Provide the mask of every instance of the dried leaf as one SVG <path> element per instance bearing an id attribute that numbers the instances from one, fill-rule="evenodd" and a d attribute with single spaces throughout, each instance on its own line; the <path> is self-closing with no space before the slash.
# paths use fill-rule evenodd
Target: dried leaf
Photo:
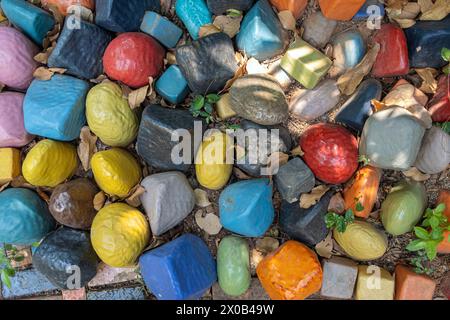
<path id="1" fill-rule="evenodd" d="M 328 211 L 334 212 L 340 214 L 344 212 L 346 208 L 345 207 L 345 202 L 340 192 L 338 192 L 331 198 L 328 207 Z"/>
<path id="2" fill-rule="evenodd" d="M 38 187 L 36 190 L 36 191 L 41 198 L 42 199 L 48 204 L 50 202 L 50 198 L 42 189 Z"/>
<path id="3" fill-rule="evenodd" d="M 199 38 L 201 38 L 212 34 L 221 32 L 221 30 L 214 25 L 212 24 L 207 24 L 200 27 L 199 32 Z"/>
<path id="4" fill-rule="evenodd" d="M 202 210 L 198 210 L 195 214 L 195 220 L 198 226 L 203 230 L 210 235 L 216 235 L 221 231 L 222 227 L 219 217 L 215 214 L 214 213 L 210 213 L 206 214 L 203 218 Z"/>
<path id="5" fill-rule="evenodd" d="M 238 32 L 239 32 L 242 19 L 242 16 L 236 17 L 227 16 L 221 15 L 222 16 L 217 16 L 214 20 L 213 25 L 223 32 L 225 33 L 231 38 L 235 37 Z"/>
<path id="6" fill-rule="evenodd" d="M 243 171 L 236 167 L 233 167 L 233 172 L 236 177 L 241 180 L 249 180 L 253 178 L 251 177 L 243 172 Z"/>
<path id="7" fill-rule="evenodd" d="M 95 79 L 91 79 L 90 82 L 97 84 L 102 83 L 108 81 L 110 81 L 106 75 L 103 74 L 99 76 Z"/>
<path id="8" fill-rule="evenodd" d="M 154 92 L 154 79 L 153 77 L 149 77 L 149 82 L 148 80 L 149 85 L 148 94 L 147 92 L 147 97 L 152 98 L 152 96 Z"/>
<path id="9" fill-rule="evenodd" d="M 208 198 L 207 192 L 201 189 L 198 189 L 198 188 L 194 190 L 196 205 L 199 207 L 203 208 L 207 207 L 211 205 L 211 203 Z"/>
<path id="10" fill-rule="evenodd" d="M 294 16 L 290 10 L 283 10 L 285 11 L 280 11 L 278 14 L 279 19 L 284 29 L 296 32 L 296 20 Z"/>
<path id="11" fill-rule="evenodd" d="M 402 9 L 404 5 L 408 3 L 408 0 L 387 0 L 386 2 L 385 0 L 386 7 L 390 9 L 396 9 L 400 10 Z"/>
<path id="12" fill-rule="evenodd" d="M 94 209 L 98 211 L 102 209 L 104 205 L 106 200 L 106 196 L 104 192 L 103 191 L 99 191 L 95 196 L 93 200 L 93 203 Z"/>
<path id="13" fill-rule="evenodd" d="M 256 240 L 256 249 L 261 252 L 265 254 L 268 254 L 276 250 L 279 246 L 279 242 L 277 239 L 269 237 L 264 237 L 264 238 Z"/>
<path id="14" fill-rule="evenodd" d="M 413 167 L 411 169 L 402 172 L 406 177 L 410 178 L 415 181 L 422 182 L 427 180 L 431 177 L 429 174 L 425 174 L 419 171 L 417 168 Z"/>
<path id="15" fill-rule="evenodd" d="M 168 51 L 166 55 L 166 59 L 168 64 L 170 65 L 174 65 L 177 64 L 176 55 L 172 52 Z"/>
<path id="16" fill-rule="evenodd" d="M 10 184 L 12 182 L 8 182 L 6 183 L 1 186 L 0 187 L 0 192 L 4 191 Z"/>
<path id="17" fill-rule="evenodd" d="M 94 15 L 92 11 L 88 8 L 85 7 L 78 4 L 74 4 L 74 5 L 69 6 L 66 13 L 69 15 L 72 14 L 78 14 L 80 18 L 91 23 L 95 22 L 94 21 Z"/>
<path id="18" fill-rule="evenodd" d="M 317 203 L 322 197 L 322 196 L 331 188 L 325 185 L 321 185 L 316 187 L 309 193 L 305 193 L 300 196 L 300 207 L 304 209 L 307 209 L 311 207 Z"/>
<path id="19" fill-rule="evenodd" d="M 374 99 L 370 101 L 372 102 L 371 103 L 375 110 L 375 112 L 378 112 L 384 109 L 388 108 L 388 106 L 384 103 Z"/>
<path id="20" fill-rule="evenodd" d="M 264 74 L 268 73 L 268 69 L 261 65 L 259 61 L 254 58 L 250 58 L 247 63 L 246 66 L 247 75 L 248 74 Z"/>
<path id="21" fill-rule="evenodd" d="M 49 55 L 49 52 L 47 51 L 39 53 L 34 57 L 34 60 L 42 64 L 47 64 Z"/>
<path id="22" fill-rule="evenodd" d="M 146 84 L 146 86 L 140 88 L 129 93 L 128 97 L 128 101 L 131 109 L 135 109 L 141 106 L 142 102 L 143 103 L 147 96 L 148 91 L 150 86 Z"/>
<path id="23" fill-rule="evenodd" d="M 325 239 L 318 243 L 315 247 L 316 253 L 320 256 L 328 259 L 331 258 L 333 249 L 333 245 L 332 232 L 330 231 Z"/>
<path id="24" fill-rule="evenodd" d="M 251 267 L 252 269 L 256 269 L 259 264 L 264 258 L 264 254 L 261 252 L 255 249 L 252 249 L 251 253 L 250 264 L 251 262 Z"/>
<path id="25" fill-rule="evenodd" d="M 421 11 L 421 8 L 419 4 L 414 2 L 408 2 L 407 4 L 403 6 L 401 13 L 398 17 L 398 18 L 408 20 L 414 20 L 418 15 Z"/>
<path id="26" fill-rule="evenodd" d="M 97 148 L 96 143 L 98 139 L 94 134 L 92 134 L 88 126 L 86 126 L 81 129 L 80 136 L 80 142 L 78 146 L 77 151 L 78 155 L 84 170 L 87 171 L 90 169 L 90 162 L 93 155 L 97 152 Z"/>
<path id="27" fill-rule="evenodd" d="M 238 51 L 235 56 L 239 66 L 235 73 L 234 77 L 232 79 L 228 80 L 224 88 L 218 93 L 221 94 L 229 90 L 233 84 L 236 80 L 244 75 L 245 75 L 246 70 L 246 66 L 248 59 L 246 56 L 242 56 Z"/>
<path id="28" fill-rule="evenodd" d="M 411 27 L 416 24 L 416 21 L 413 19 L 407 19 L 395 18 L 392 20 L 395 20 L 402 29 L 410 28 Z"/>
<path id="29" fill-rule="evenodd" d="M 296 156 L 302 156 L 304 155 L 304 151 L 302 149 L 300 145 L 295 148 L 290 151 L 291 155 L 295 157 Z"/>
<path id="30" fill-rule="evenodd" d="M 431 0 L 418 0 L 417 4 L 418 3 L 421 9 L 422 14 L 423 13 L 429 11 L 433 6 L 433 1 Z"/>
<path id="31" fill-rule="evenodd" d="M 422 86 L 421 84 L 420 90 L 426 93 L 433 94 L 437 91 L 438 83 L 438 82 L 435 78 L 438 74 L 437 70 L 436 70 L 432 68 L 424 68 L 422 69 L 415 69 L 415 70 L 419 76 L 420 76 L 423 81 Z"/>
<path id="32" fill-rule="evenodd" d="M 4 14 L 2 10 L 0 8 L 0 23 L 6 21 L 7 19 Z"/>
<path id="33" fill-rule="evenodd" d="M 286 154 L 281 152 L 275 152 L 269 156 L 267 164 L 267 172 L 272 174 L 270 175 L 272 175 L 276 174 L 278 169 L 283 165 L 287 163 L 289 159 L 289 155 Z"/>
<path id="34" fill-rule="evenodd" d="M 135 208 L 140 206 L 141 204 L 140 196 L 144 194 L 145 193 L 145 189 L 140 185 L 138 185 L 134 187 L 130 193 L 132 194 L 125 200 L 127 204 Z"/>
<path id="35" fill-rule="evenodd" d="M 426 108 L 418 104 L 417 105 L 411 106 L 405 109 L 407 110 L 413 114 L 413 115 L 425 128 L 430 129 L 432 126 L 432 119 L 430 114 Z"/>
<path id="36" fill-rule="evenodd" d="M 34 186 L 27 182 L 23 176 L 19 176 L 15 178 L 11 181 L 11 186 L 14 188 L 24 188 L 33 189 L 34 191 L 35 187 Z"/>
<path id="37" fill-rule="evenodd" d="M 33 74 L 33 77 L 39 80 L 46 81 L 50 80 L 52 77 L 54 73 L 47 68 L 45 67 L 40 67 L 36 69 Z"/>
<path id="38" fill-rule="evenodd" d="M 433 6 L 426 11 L 422 14 L 419 20 L 434 21 L 439 21 L 445 18 L 450 12 L 450 2 L 447 0 L 436 0 Z"/>

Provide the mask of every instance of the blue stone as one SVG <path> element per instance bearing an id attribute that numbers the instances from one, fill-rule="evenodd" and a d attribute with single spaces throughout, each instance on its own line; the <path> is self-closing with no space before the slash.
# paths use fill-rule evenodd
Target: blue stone
<path id="1" fill-rule="evenodd" d="M 165 100 L 173 104 L 177 104 L 183 101 L 190 92 L 188 84 L 179 67 L 175 65 L 173 65 L 168 68 L 158 80 L 155 85 L 156 90 L 158 94 L 162 96 Z"/>
<path id="2" fill-rule="evenodd" d="M 61 141 L 72 141 L 79 137 L 81 129 L 86 124 L 85 111 L 85 104 L 86 96 L 90 87 L 88 83 L 73 77 L 64 75 L 55 75 L 48 81 L 34 80 L 28 90 L 24 100 L 24 122 L 27 132 L 44 137 Z"/>
<path id="3" fill-rule="evenodd" d="M 450 14 L 446 18 L 440 21 L 419 21 L 413 26 L 404 30 L 407 38 L 409 54 L 410 66 L 412 68 L 424 68 L 429 67 L 434 68 L 438 68 L 442 67 L 448 63 L 442 59 L 441 52 L 442 48 L 450 48 Z"/>
<path id="4" fill-rule="evenodd" d="M 384 5 L 382 2 L 381 4 L 379 0 L 367 0 L 363 6 L 361 8 L 355 15 L 352 19 L 356 21 L 361 20 L 365 20 L 376 15 L 377 19 L 382 19 L 385 14 L 385 10 Z M 379 8 L 369 8 L 372 6 L 376 6 Z"/>
<path id="5" fill-rule="evenodd" d="M 366 52 L 366 46 L 364 40 L 361 35 L 358 31 L 349 31 L 347 32 L 341 33 L 334 37 L 332 41 L 333 47 L 333 56 L 334 58 L 333 69 L 337 69 L 340 74 L 354 67 L 359 63 L 360 63 Z"/>
<path id="6" fill-rule="evenodd" d="M 336 115 L 335 120 L 337 123 L 341 123 L 358 132 L 361 132 L 366 121 L 373 112 L 372 108 L 371 99 L 380 100 L 382 93 L 382 85 L 377 79 L 369 79 L 362 83 L 354 94 L 341 108 Z"/>
<path id="7" fill-rule="evenodd" d="M 184 24 L 192 38 L 195 40 L 199 38 L 199 31 L 201 27 L 207 24 L 211 24 L 213 22 L 211 13 L 208 8 L 204 0 L 176 0 L 176 14 Z"/>
<path id="8" fill-rule="evenodd" d="M 38 45 L 42 46 L 44 38 L 45 38 L 48 32 L 52 30 L 55 24 L 55 20 L 49 13 L 27 1 L 21 0 L 1 0 L 1 8 L 11 23 L 21 30 Z"/>
<path id="9" fill-rule="evenodd" d="M 261 0 L 257 2 L 245 16 L 241 25 L 240 31 L 237 36 L 236 40 L 237 46 L 240 50 L 244 51 L 248 56 L 253 57 L 259 60 L 264 60 L 269 59 L 283 52 L 287 43 L 286 40 L 286 34 L 277 16 L 267 0 Z"/>
<path id="10" fill-rule="evenodd" d="M 14 277 L 10 277 L 11 283 L 11 290 L 5 285 L 2 286 L 2 292 L 3 298 L 9 299 L 25 297 L 33 296 L 38 295 L 42 296 L 52 294 L 59 289 L 50 282 L 41 274 L 34 269 L 31 269 L 23 271 L 17 272 Z"/>
<path id="11" fill-rule="evenodd" d="M 176 25 L 166 18 L 154 12 L 148 11 L 145 15 L 142 23 L 140 29 L 144 32 L 155 38 L 167 48 L 174 48 L 184 32 Z"/>
<path id="12" fill-rule="evenodd" d="M 268 179 L 254 179 L 235 183 L 227 187 L 221 194 L 219 200 L 220 221 L 224 228 L 238 234 L 249 237 L 262 237 L 274 221 L 274 209 L 272 201 L 272 185 Z"/>
<path id="13" fill-rule="evenodd" d="M 0 243 L 6 243 L 14 245 L 30 245 L 39 241 L 53 229 L 55 223 L 48 210 L 47 204 L 34 192 L 28 189 L 20 188 L 10 188 L 0 193 Z"/>
<path id="14" fill-rule="evenodd" d="M 158 300 L 195 300 L 200 299 L 211 286 L 217 281 L 216 264 L 206 244 L 198 237 L 191 234 L 185 234 L 180 237 L 170 242 L 148 252 L 141 256 L 139 262 L 141 273 L 146 285 Z"/>
<path id="15" fill-rule="evenodd" d="M 135 300 L 145 300 L 146 296 L 145 291 L 143 287 L 136 287 L 132 288 L 126 288 L 112 289 L 101 291 L 89 291 L 87 294 L 87 300 L 96 300 L 109 301 L 118 300 L 122 301 Z"/>

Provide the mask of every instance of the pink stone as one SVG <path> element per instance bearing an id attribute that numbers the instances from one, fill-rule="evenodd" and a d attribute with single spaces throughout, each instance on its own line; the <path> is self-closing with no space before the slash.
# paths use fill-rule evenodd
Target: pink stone
<path id="1" fill-rule="evenodd" d="M 86 289 L 84 288 L 80 288 L 82 289 L 72 290 L 62 290 L 62 299 L 65 300 L 86 300 Z"/>
<path id="2" fill-rule="evenodd" d="M 114 268 L 107 265 L 101 262 L 98 267 L 96 276 L 87 284 L 89 288 L 102 286 L 116 284 L 133 281 L 138 279 L 139 275 L 136 273 L 135 268 Z"/>

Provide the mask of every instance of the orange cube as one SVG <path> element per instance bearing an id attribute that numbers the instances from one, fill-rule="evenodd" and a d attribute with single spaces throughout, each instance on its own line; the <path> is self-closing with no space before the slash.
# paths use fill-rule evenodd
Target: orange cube
<path id="1" fill-rule="evenodd" d="M 354 16 L 364 4 L 366 0 L 319 0 L 319 4 L 323 15 L 329 19 L 344 21 L 351 20 Z"/>
<path id="2" fill-rule="evenodd" d="M 421 275 L 416 273 L 410 268 L 403 265 L 397 265 L 395 271 L 395 300 L 432 300 L 436 286 L 435 281 L 429 277 L 425 275 Z"/>
<path id="3" fill-rule="evenodd" d="M 306 246 L 301 243 L 294 241 L 287 241 L 274 252 L 270 254 L 261 261 L 256 270 L 259 280 L 271 299 L 276 300 L 302 300 L 319 291 L 322 284 L 322 268 L 316 254 Z"/>
<path id="4" fill-rule="evenodd" d="M 270 0 L 271 4 L 276 7 L 279 12 L 287 10 L 291 11 L 295 18 L 295 19 L 299 19 L 303 13 L 309 1 L 305 0 Z"/>
<path id="5" fill-rule="evenodd" d="M 20 152 L 18 149 L 10 148 L 0 148 L 0 185 L 2 185 L 13 180 L 15 178 L 20 175 L 21 169 L 21 161 Z"/>

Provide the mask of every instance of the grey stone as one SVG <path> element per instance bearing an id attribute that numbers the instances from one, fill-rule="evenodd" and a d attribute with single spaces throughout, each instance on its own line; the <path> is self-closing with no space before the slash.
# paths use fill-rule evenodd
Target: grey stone
<path id="1" fill-rule="evenodd" d="M 290 203 L 292 203 L 299 200 L 300 194 L 310 192 L 314 188 L 315 184 L 315 179 L 314 175 L 307 165 L 298 157 L 291 160 L 286 164 L 280 167 L 278 173 L 275 177 L 276 186 L 281 195 L 283 199 Z"/>
<path id="2" fill-rule="evenodd" d="M 450 135 L 448 134 L 440 128 L 434 126 L 426 132 L 416 161 L 415 166 L 421 171 L 428 174 L 436 174 L 445 170 L 450 162 Z"/>
<path id="3" fill-rule="evenodd" d="M 304 28 L 303 39 L 309 43 L 313 46 L 318 48 L 322 48 L 326 46 L 330 39 L 337 25 L 337 21 L 328 19 L 322 15 L 321 11 L 317 11 L 312 14 L 304 21 L 303 26 Z"/>
<path id="4" fill-rule="evenodd" d="M 207 0 L 207 4 L 210 11 L 216 15 L 220 15 L 224 13 L 229 9 L 233 9 L 241 11 L 247 11 L 252 5 L 254 0 Z"/>
<path id="5" fill-rule="evenodd" d="M 265 290 L 262 286 L 258 278 L 252 278 L 249 289 L 243 295 L 236 297 L 229 296 L 224 293 L 217 281 L 212 287 L 212 296 L 213 300 L 227 300 L 231 301 L 236 300 L 244 300 L 263 301 L 270 300 L 270 298 L 267 294 Z"/>
<path id="6" fill-rule="evenodd" d="M 293 79 L 291 78 L 289 74 L 284 71 L 281 66 L 281 59 L 277 60 L 277 61 L 270 65 L 268 72 L 268 74 L 274 77 L 278 82 L 282 88 L 283 90 L 287 90 L 292 83 L 293 83 Z"/>
<path id="7" fill-rule="evenodd" d="M 349 259 L 338 257 L 333 257 L 333 258 L 323 260 L 323 278 L 321 292 L 321 296 L 334 299 L 351 299 L 353 295 L 358 273 L 358 267 L 357 263 Z"/>
<path id="8" fill-rule="evenodd" d="M 6 285 L 2 284 L 2 294 L 3 298 L 8 299 L 12 299 L 22 297 L 37 295 L 44 295 L 56 292 L 59 289 L 49 281 L 40 273 L 35 269 L 28 269 L 28 270 L 17 272 L 15 276 L 10 278 L 11 280 L 11 290 Z"/>
<path id="9" fill-rule="evenodd" d="M 89 291 L 87 294 L 87 300 L 146 300 L 146 295 L 145 291 L 143 287 L 135 287 L 133 288 L 125 288 L 113 289 L 101 291 Z"/>

